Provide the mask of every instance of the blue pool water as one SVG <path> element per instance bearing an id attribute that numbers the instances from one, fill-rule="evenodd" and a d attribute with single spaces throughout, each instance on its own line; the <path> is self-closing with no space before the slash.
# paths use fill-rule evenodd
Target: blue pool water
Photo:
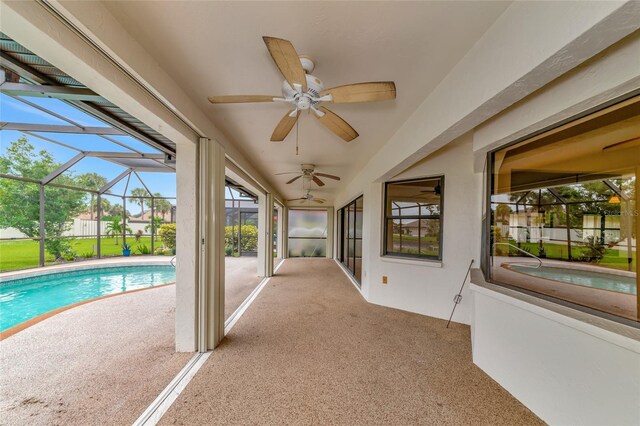
<path id="1" fill-rule="evenodd" d="M 637 294 L 636 281 L 635 277 L 622 276 L 604 273 L 563 268 L 549 267 L 543 266 L 539 268 L 524 267 L 516 265 L 510 265 L 509 269 L 526 274 L 543 278 L 574 284 L 632 294 Z"/>
<path id="2" fill-rule="evenodd" d="M 172 266 L 158 265 L 97 268 L 68 271 L 15 279 L 6 279 L 0 280 L 0 332 L 35 317 L 58 308 L 82 301 L 106 295 L 154 286 L 175 281 L 175 270 Z"/>

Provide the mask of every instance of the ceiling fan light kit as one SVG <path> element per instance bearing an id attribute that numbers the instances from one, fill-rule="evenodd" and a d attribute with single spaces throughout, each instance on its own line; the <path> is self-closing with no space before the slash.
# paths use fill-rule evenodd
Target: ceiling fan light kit
<path id="1" fill-rule="evenodd" d="M 312 58 L 298 54 L 290 41 L 273 37 L 264 36 L 263 40 L 276 66 L 285 79 L 281 87 L 282 97 L 263 95 L 212 96 L 207 99 L 213 104 L 230 103 L 265 102 L 276 102 L 288 104 L 292 107 L 279 122 L 271 137 L 271 141 L 278 142 L 283 141 L 289 133 L 298 119 L 300 112 L 310 110 L 319 121 L 332 132 L 344 140 L 348 142 L 358 137 L 358 133 L 344 120 L 336 114 L 320 104 L 325 103 L 347 103 L 381 101 L 395 99 L 396 95 L 396 90 L 394 82 L 372 82 L 351 84 L 325 89 L 323 82 L 317 77 L 311 74 L 315 68 L 315 63 Z"/>

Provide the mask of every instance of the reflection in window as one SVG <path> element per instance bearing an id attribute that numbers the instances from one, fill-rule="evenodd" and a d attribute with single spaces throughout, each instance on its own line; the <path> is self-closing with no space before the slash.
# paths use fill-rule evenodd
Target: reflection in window
<path id="1" fill-rule="evenodd" d="M 639 232 L 637 197 L 640 165 L 640 102 L 633 99 L 533 138 L 492 153 L 491 215 L 489 275 L 494 282 L 504 283 L 633 321 L 638 321 L 637 237 Z"/>
<path id="2" fill-rule="evenodd" d="M 425 258 L 442 260 L 441 243 L 442 239 L 441 224 L 442 198 L 444 177 L 390 183 L 386 183 L 385 200 L 385 255 Z"/>
<path id="3" fill-rule="evenodd" d="M 327 214 L 326 210 L 314 210 L 290 209 L 288 219 L 288 245 L 289 257 L 326 257 L 327 222 Z"/>

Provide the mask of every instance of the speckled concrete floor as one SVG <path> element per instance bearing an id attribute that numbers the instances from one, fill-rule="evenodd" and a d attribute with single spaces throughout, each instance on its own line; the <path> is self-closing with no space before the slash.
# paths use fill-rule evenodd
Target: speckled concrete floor
<path id="1" fill-rule="evenodd" d="M 225 320 L 229 317 L 261 282 L 263 277 L 257 276 L 257 257 L 225 257 Z"/>
<path id="2" fill-rule="evenodd" d="M 37 324 L 10 337 L 0 343 L 0 425 L 108 425 L 131 424 L 157 396 L 193 355 L 184 353 L 176 354 L 174 348 L 175 286 L 171 285 L 97 301 L 68 310 Z"/>
<path id="3" fill-rule="evenodd" d="M 419 424 L 439 425 L 444 424 L 505 425 L 542 424 L 540 420 L 472 363 L 469 327 L 458 324 L 447 330 L 444 321 L 366 303 L 332 260 L 288 259 L 272 279 L 162 419 L 160 424 L 295 424 L 396 425 Z"/>

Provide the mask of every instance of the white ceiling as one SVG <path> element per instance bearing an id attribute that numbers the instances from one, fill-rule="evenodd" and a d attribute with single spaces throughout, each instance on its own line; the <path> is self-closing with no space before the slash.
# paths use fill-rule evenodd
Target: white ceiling
<path id="1" fill-rule="evenodd" d="M 108 1 L 106 6 L 125 28 L 165 69 L 174 80 L 208 115 L 212 121 L 249 159 L 253 164 L 285 198 L 299 198 L 302 194 L 302 178 L 291 185 L 285 185 L 292 175 L 275 176 L 276 172 L 298 171 L 300 163 L 314 163 L 318 171 L 343 177 L 340 184 L 326 178 L 326 187 L 312 190 L 314 195 L 331 201 L 339 186 L 350 179 L 395 132 L 507 7 L 508 2 L 176 2 Z M 269 142 L 270 134 L 287 110 L 287 106 L 273 103 L 212 105 L 206 100 L 209 95 L 257 94 L 280 95 L 282 80 L 262 40 L 263 34 L 290 40 L 299 54 L 312 56 L 316 62 L 315 74 L 329 87 L 358 82 L 393 80 L 397 87 L 397 100 L 378 103 L 326 105 L 353 126 L 361 136 L 349 143 L 344 142 L 310 116 L 301 115 L 299 133 L 300 153 L 295 153 L 295 128 L 283 143 Z"/>

